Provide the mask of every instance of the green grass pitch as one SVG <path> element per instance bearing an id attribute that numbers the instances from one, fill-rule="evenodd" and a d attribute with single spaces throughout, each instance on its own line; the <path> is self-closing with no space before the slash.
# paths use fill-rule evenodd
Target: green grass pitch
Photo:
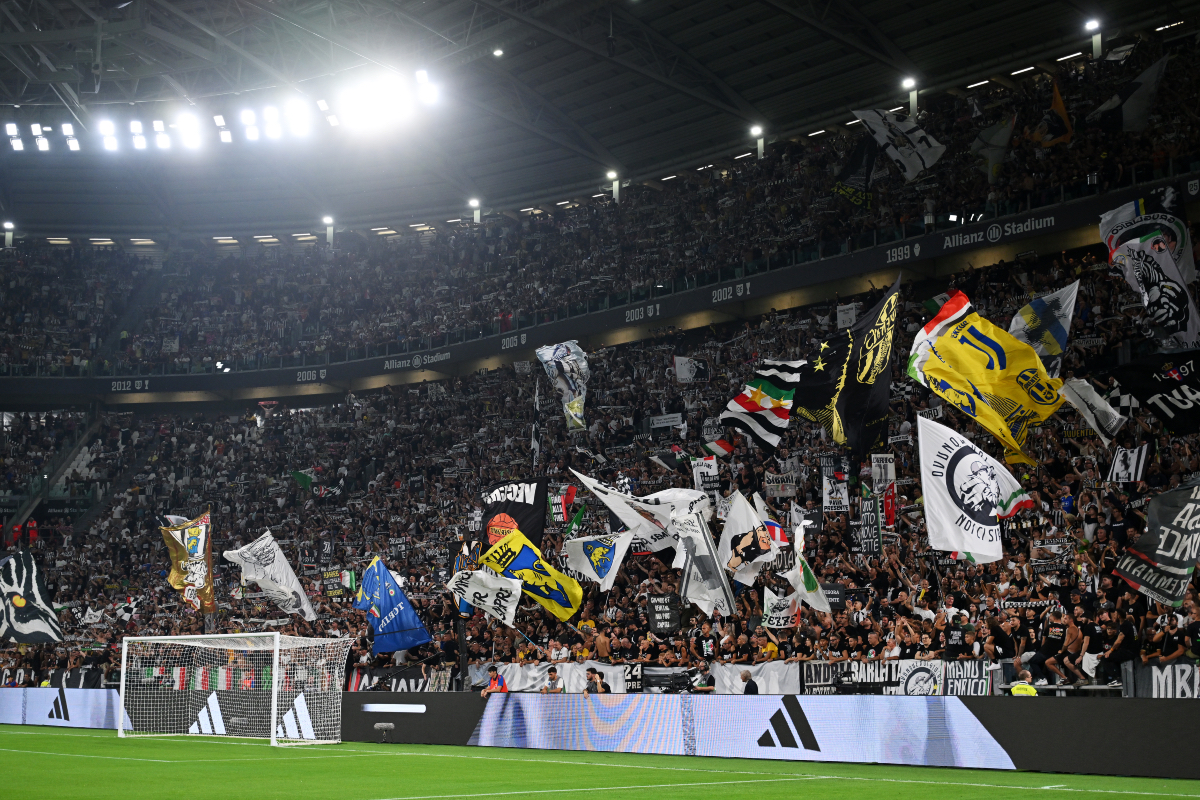
<path id="1" fill-rule="evenodd" d="M 273 748 L 260 742 L 202 737 L 118 739 L 114 731 L 0 725 L 0 761 L 3 786 L 0 797 L 105 800 L 245 798 L 256 800 L 443 800 L 490 797 L 651 798 L 657 800 L 809 798 L 859 800 L 887 798 L 1022 800 L 1120 796 L 1200 799 L 1200 781 L 1104 777 L 927 768 L 485 748 L 345 743 L 340 745 Z"/>

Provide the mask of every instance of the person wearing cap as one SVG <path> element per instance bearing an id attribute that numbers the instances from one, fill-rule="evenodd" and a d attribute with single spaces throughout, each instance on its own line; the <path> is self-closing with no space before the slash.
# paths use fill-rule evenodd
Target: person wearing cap
<path id="1" fill-rule="evenodd" d="M 1038 696 L 1038 692 L 1031 682 L 1031 673 L 1027 670 L 1021 670 L 1018 675 L 1019 680 L 1010 685 L 1010 694 L 1013 696 Z"/>
<path id="2" fill-rule="evenodd" d="M 554 665 L 548 668 L 546 684 L 540 689 L 540 693 L 546 694 L 547 693 L 554 694 L 563 692 L 562 680 L 559 678 L 557 669 Z"/>
<path id="3" fill-rule="evenodd" d="M 481 696 L 486 698 L 493 693 L 507 693 L 508 689 L 504 677 L 498 673 L 498 669 L 494 664 L 488 667 L 489 682 L 487 687 L 482 690 Z"/>

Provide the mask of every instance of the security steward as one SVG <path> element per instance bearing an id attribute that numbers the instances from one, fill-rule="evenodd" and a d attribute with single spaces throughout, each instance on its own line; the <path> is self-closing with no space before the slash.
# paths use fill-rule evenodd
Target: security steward
<path id="1" fill-rule="evenodd" d="M 1021 670 L 1018 675 L 1019 680 L 1010 685 L 1010 694 L 1014 696 L 1037 696 L 1038 692 L 1031 682 L 1032 676 L 1028 670 Z"/>

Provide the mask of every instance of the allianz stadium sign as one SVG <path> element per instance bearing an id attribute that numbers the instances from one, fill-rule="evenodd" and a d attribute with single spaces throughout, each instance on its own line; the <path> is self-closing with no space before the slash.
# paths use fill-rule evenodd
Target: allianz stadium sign
<path id="1" fill-rule="evenodd" d="M 723 310 L 733 313 L 755 313 L 769 306 L 772 297 L 788 291 L 817 287 L 834 279 L 901 271 L 917 263 L 1090 226 L 1097 226 L 1101 213 L 1144 194 L 1152 185 L 1141 186 L 1038 209 L 1028 213 L 891 242 L 844 255 L 797 264 L 601 311 L 593 312 L 441 348 L 321 365 L 212 374 L 106 378 L 0 378 L 0 406 L 18 407 L 38 403 L 51 407 L 96 400 L 111 404 L 154 402 L 234 400 L 279 396 L 337 393 L 363 386 L 431 380 L 509 361 L 531 358 L 536 347 L 572 339 L 602 338 L 616 330 L 633 326 L 657 329 L 687 314 Z M 1188 203 L 1200 199 L 1200 180 L 1173 178 L 1186 188 Z"/>

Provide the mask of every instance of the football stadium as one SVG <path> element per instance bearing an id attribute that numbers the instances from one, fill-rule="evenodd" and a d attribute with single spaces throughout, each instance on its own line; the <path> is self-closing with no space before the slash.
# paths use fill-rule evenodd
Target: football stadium
<path id="1" fill-rule="evenodd" d="M 0 754 L 0 797 L 417 800 L 496 797 L 730 798 L 1200 797 L 1194 714 L 1200 693 L 1200 248 L 1190 218 L 1200 218 L 1200 0 L 1001 0 L 997 2 L 716 0 L 8 0 L 0 6 Z"/>

